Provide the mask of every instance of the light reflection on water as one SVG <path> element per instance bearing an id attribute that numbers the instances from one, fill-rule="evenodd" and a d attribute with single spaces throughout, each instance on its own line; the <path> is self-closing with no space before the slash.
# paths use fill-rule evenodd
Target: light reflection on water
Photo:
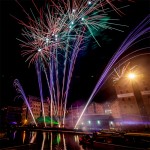
<path id="1" fill-rule="evenodd" d="M 86 150 L 92 150 L 92 148 L 83 148 L 82 145 L 79 144 L 79 136 L 81 135 L 69 133 L 61 133 L 53 132 L 31 131 L 14 131 L 13 133 L 12 131 L 9 137 L 10 141 L 14 143 L 13 146 L 27 144 L 35 144 L 35 149 L 38 150 Z"/>

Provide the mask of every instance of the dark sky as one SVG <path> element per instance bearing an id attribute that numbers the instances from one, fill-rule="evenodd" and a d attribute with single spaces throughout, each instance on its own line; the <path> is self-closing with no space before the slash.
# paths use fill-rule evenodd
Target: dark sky
<path id="1" fill-rule="evenodd" d="M 123 13 L 127 14 L 121 17 L 116 14 L 115 13 L 114 17 L 120 19 L 118 23 L 123 24 L 130 26 L 128 27 L 121 28 L 125 31 L 123 33 L 121 32 L 109 30 L 104 31 L 101 36 L 97 39 L 101 45 L 101 48 L 92 48 L 92 42 L 90 42 L 87 49 L 79 55 L 75 68 L 71 85 L 69 97 L 69 104 L 77 100 L 87 100 L 89 97 L 95 85 L 103 70 L 114 53 L 121 44 L 126 37 L 149 13 L 150 8 L 150 4 L 149 0 L 135 0 L 135 2 L 127 2 L 131 5 L 128 7 L 123 9 Z M 0 0 L 0 106 L 5 105 L 13 103 L 14 99 L 17 94 L 13 86 L 13 81 L 17 78 L 21 83 L 27 95 L 39 96 L 37 80 L 36 73 L 33 67 L 28 68 L 28 63 L 25 63 L 25 59 L 20 55 L 21 48 L 19 47 L 19 43 L 15 38 L 20 37 L 21 33 L 21 27 L 14 18 L 9 15 L 11 14 L 19 18 L 24 18 L 25 16 L 15 0 Z M 112 85 L 108 84 L 104 86 L 104 87 L 95 98 L 95 100 L 103 100 L 107 98 L 106 94 L 107 95 L 111 95 L 114 91 L 109 89 Z M 150 58 L 148 54 L 147 59 L 141 57 L 136 60 L 137 63 L 141 64 L 142 61 L 144 65 L 150 63 Z M 21 4 L 26 8 L 29 8 L 31 4 L 28 0 L 20 0 Z"/>

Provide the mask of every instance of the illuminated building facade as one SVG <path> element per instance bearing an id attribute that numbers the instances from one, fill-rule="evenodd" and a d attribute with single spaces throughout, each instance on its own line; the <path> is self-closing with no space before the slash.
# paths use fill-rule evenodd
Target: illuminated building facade
<path id="1" fill-rule="evenodd" d="M 87 107 L 87 108 L 81 120 L 80 121 L 78 128 L 87 130 L 91 129 L 90 130 L 110 129 L 112 125 L 113 126 L 114 119 L 112 118 L 111 113 L 107 110 L 109 109 L 105 109 L 105 105 L 99 104 L 101 103 L 93 102 Z M 67 120 L 68 127 L 73 128 L 76 123 L 76 122 L 84 108 L 83 104 L 82 106 L 73 106 L 68 109 L 68 113 Z"/>
<path id="2" fill-rule="evenodd" d="M 117 95 L 117 99 L 112 102 L 111 104 L 112 116 L 117 120 L 118 118 L 118 124 L 120 123 L 121 128 L 137 127 L 144 127 L 148 128 L 150 125 L 149 120 L 150 122 L 150 83 L 148 79 L 141 76 L 141 77 L 136 80 L 132 81 L 125 78 L 121 78 L 114 86 L 115 86 L 116 93 Z"/>
<path id="3" fill-rule="evenodd" d="M 40 117 L 42 116 L 42 108 L 40 98 L 32 96 L 28 96 L 28 102 L 30 106 L 32 112 L 35 119 L 35 120 Z M 29 110 L 28 109 L 28 108 L 25 103 L 22 106 L 22 123 L 25 124 L 23 123 L 27 124 L 31 124 L 33 123 L 33 119 Z M 49 116 L 50 118 L 51 114 L 50 105 L 50 101 L 48 97 L 45 101 L 44 99 L 44 112 L 45 116 Z M 53 115 L 53 117 L 55 112 L 53 108 L 52 115 Z"/>

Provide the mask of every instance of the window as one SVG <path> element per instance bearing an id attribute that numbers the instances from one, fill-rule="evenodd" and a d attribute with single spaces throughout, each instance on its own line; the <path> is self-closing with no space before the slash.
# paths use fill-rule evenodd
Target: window
<path id="1" fill-rule="evenodd" d="M 91 121 L 89 119 L 88 124 L 91 124 Z"/>
<path id="2" fill-rule="evenodd" d="M 100 120 L 97 120 L 97 124 L 100 125 Z"/>
<path id="3" fill-rule="evenodd" d="M 111 110 L 107 109 L 105 110 L 105 114 L 111 114 L 113 112 Z"/>

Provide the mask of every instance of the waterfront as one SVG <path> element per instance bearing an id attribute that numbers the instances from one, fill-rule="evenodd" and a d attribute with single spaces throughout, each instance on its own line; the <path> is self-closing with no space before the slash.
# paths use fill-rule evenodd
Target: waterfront
<path id="1" fill-rule="evenodd" d="M 131 149 L 138 150 L 142 150 L 149 149 L 150 147 L 150 134 L 145 132 L 126 132 L 108 131 L 104 131 L 104 130 L 97 132 L 92 133 L 92 132 L 75 131 L 75 130 L 52 128 L 54 129 L 41 128 L 37 128 L 33 129 L 29 128 L 16 128 L 12 129 L 9 129 L 4 136 L 0 138 L 0 149 L 3 150 L 121 150 L 133 150 Z"/>
<path id="2" fill-rule="evenodd" d="M 83 150 L 82 144 L 81 146 L 79 143 L 79 136 L 82 134 L 66 133 L 51 132 L 47 131 L 47 132 L 40 131 L 16 130 L 12 131 L 11 129 L 9 133 L 8 131 L 6 138 L 2 140 L 1 138 L 0 143 L 0 149 L 22 149 L 20 150 L 27 149 L 45 150 L 49 149 L 50 150 Z M 85 148 L 88 150 L 92 150 L 92 148 L 88 147 L 90 148 Z"/>

